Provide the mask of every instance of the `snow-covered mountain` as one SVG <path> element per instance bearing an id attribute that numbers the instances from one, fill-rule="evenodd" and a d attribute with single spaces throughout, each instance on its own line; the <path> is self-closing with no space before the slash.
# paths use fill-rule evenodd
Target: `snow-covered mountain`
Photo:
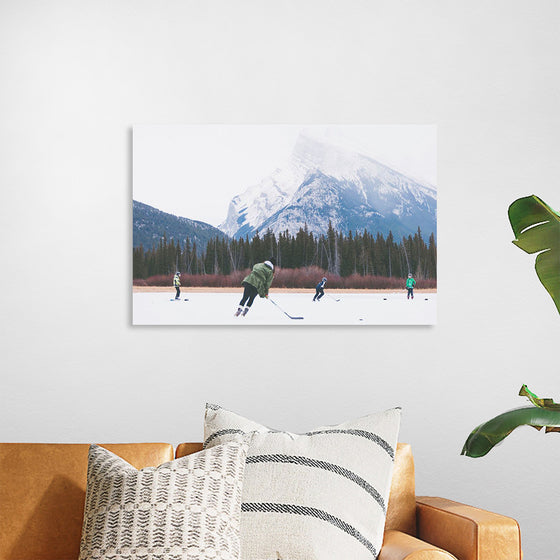
<path id="1" fill-rule="evenodd" d="M 436 189 L 422 184 L 369 157 L 301 134 L 288 162 L 260 182 L 234 197 L 230 203 L 227 218 L 219 227 L 230 236 L 237 237 L 252 236 L 256 230 L 263 231 L 270 229 L 276 233 L 288 230 L 293 235 L 306 224 L 309 230 L 317 234 L 326 233 L 330 220 L 336 229 L 343 232 L 368 230 L 373 233 L 379 232 L 385 235 L 391 230 L 396 237 L 416 232 L 418 226 L 426 236 L 436 231 Z"/>

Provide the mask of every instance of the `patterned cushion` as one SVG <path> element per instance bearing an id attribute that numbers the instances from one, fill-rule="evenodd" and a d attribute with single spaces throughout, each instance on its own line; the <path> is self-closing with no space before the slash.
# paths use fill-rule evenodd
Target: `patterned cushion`
<path id="1" fill-rule="evenodd" d="M 376 558 L 381 547 L 400 419 L 400 407 L 333 426 L 321 427 L 304 434 L 295 434 L 271 429 L 214 405 L 207 405 L 205 425 L 205 448 L 234 439 L 246 433 L 255 432 L 250 442 L 243 488 L 241 524 L 241 548 L 243 560 L 329 560 L 334 559 L 371 560 Z"/>
<path id="2" fill-rule="evenodd" d="M 246 443 L 229 443 L 154 467 L 138 470 L 122 459 L 104 448 L 92 444 L 89 453 L 86 500 L 79 560 L 101 559 L 128 560 L 194 560 L 206 559 L 235 560 L 239 558 L 239 525 L 242 481 L 245 465 L 247 447 Z"/>

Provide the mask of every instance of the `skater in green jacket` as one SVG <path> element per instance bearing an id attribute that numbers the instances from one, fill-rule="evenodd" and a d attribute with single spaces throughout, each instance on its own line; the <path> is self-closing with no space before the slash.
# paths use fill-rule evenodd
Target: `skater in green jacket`
<path id="1" fill-rule="evenodd" d="M 416 284 L 416 282 L 412 275 L 412 274 L 409 273 L 406 282 L 406 287 L 408 291 L 407 294 L 407 299 L 414 299 L 414 297 L 413 290 Z"/>
<path id="2" fill-rule="evenodd" d="M 268 298 L 268 293 L 274 277 L 274 266 L 275 262 L 272 258 L 264 262 L 255 264 L 250 274 L 244 278 L 242 285 L 244 288 L 244 292 L 235 315 L 236 317 L 240 315 L 245 316 L 248 312 L 257 294 L 262 298 Z"/>

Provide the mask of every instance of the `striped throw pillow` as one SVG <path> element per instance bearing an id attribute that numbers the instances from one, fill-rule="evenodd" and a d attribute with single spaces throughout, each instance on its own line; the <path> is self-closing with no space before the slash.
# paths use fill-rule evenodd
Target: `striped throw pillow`
<path id="1" fill-rule="evenodd" d="M 251 434 L 243 488 L 241 523 L 241 559 L 246 560 L 371 560 L 377 558 L 382 541 L 401 412 L 400 407 L 332 426 L 323 426 L 303 434 L 273 430 L 215 405 L 207 405 L 205 420 L 205 448 Z"/>
<path id="2" fill-rule="evenodd" d="M 89 452 L 86 499 L 79 560 L 218 560 L 239 560 L 239 530 L 241 491 L 247 448 L 246 444 L 233 442 L 154 467 L 138 470 L 118 456 L 99 446 L 92 445 Z"/>

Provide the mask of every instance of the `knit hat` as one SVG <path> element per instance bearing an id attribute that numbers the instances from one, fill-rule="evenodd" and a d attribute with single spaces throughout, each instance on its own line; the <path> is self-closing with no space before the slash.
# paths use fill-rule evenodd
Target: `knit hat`
<path id="1" fill-rule="evenodd" d="M 274 270 L 274 264 L 269 260 L 265 261 L 264 264 L 268 266 L 271 270 Z"/>

